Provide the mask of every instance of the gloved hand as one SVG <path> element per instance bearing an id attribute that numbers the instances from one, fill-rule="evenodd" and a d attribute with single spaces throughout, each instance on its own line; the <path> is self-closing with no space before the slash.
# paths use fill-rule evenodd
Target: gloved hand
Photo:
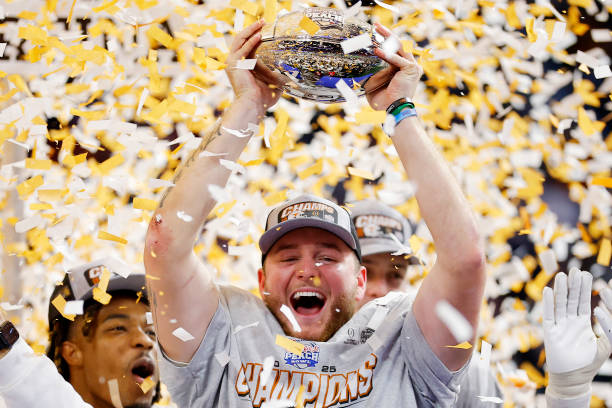
<path id="1" fill-rule="evenodd" d="M 546 393 L 549 406 L 588 406 L 591 390 L 591 381 L 601 366 L 610 354 L 610 343 L 605 336 L 596 336 L 591 325 L 591 298 L 592 274 L 572 268 L 568 277 L 563 273 L 558 273 L 555 278 L 554 291 L 547 287 L 544 291 L 544 318 L 543 323 L 547 365 L 550 376 Z M 557 402 L 570 399 L 575 402 L 569 405 Z M 551 405 L 551 400 L 556 402 Z M 610 321 L 612 329 L 612 317 Z"/>

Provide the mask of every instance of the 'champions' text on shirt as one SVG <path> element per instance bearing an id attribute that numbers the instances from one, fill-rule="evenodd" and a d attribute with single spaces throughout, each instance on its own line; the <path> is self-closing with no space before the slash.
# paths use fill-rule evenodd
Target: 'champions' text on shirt
<path id="1" fill-rule="evenodd" d="M 344 403 L 368 396 L 372 389 L 372 382 L 373 372 L 378 360 L 375 354 L 371 354 L 364 362 L 362 367 L 357 370 L 344 373 L 319 373 L 315 372 L 282 370 L 274 368 L 266 384 L 261 384 L 260 375 L 263 368 L 262 364 L 254 363 L 242 364 L 236 380 L 236 390 L 239 396 L 251 395 L 253 407 L 260 407 L 263 402 L 275 400 L 286 400 L 295 401 L 302 384 L 304 388 L 303 395 L 304 406 L 315 408 L 328 408 L 340 403 Z"/>

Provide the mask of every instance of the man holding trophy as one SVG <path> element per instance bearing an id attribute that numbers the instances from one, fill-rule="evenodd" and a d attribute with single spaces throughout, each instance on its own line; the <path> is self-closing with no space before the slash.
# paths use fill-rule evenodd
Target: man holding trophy
<path id="1" fill-rule="evenodd" d="M 364 296 L 367 279 L 355 230 L 347 211 L 333 202 L 307 194 L 279 205 L 270 212 L 259 244 L 262 251 L 262 267 L 258 272 L 261 298 L 230 286 L 216 285 L 211 274 L 191 250 L 202 225 L 215 205 L 208 186 L 224 186 L 231 172 L 219 163 L 219 158 L 236 161 L 250 138 L 234 136 L 260 122 L 266 111 L 279 100 L 282 90 L 299 89 L 301 72 L 289 72 L 291 78 L 269 70 L 260 58 L 253 70 L 236 69 L 238 61 L 253 56 L 262 42 L 262 22 L 255 23 L 237 35 L 231 47 L 226 70 L 236 96 L 220 121 L 176 172 L 175 184 L 164 196 L 149 226 L 144 255 L 149 294 L 160 345 L 164 355 L 161 363 L 162 379 L 168 386 L 173 399 L 180 407 L 322 407 L 350 405 L 392 407 L 453 407 L 461 380 L 472 350 L 450 347 L 460 342 L 435 311 L 441 305 L 457 313 L 468 330 L 465 340 L 473 343 L 485 282 L 484 251 L 472 211 L 444 160 L 424 131 L 411 101 L 422 71 L 412 55 L 402 50 L 390 54 L 375 46 L 370 54 L 385 62 L 386 68 L 366 77 L 364 91 L 372 109 L 387 111 L 394 121 L 393 142 L 410 180 L 417 185 L 416 196 L 421 212 L 434 239 L 438 258 L 413 302 L 402 294 L 393 294 L 359 308 L 358 303 Z M 376 24 L 375 30 L 386 39 L 392 36 L 388 29 Z M 187 223 L 177 216 L 178 211 L 191 215 L 194 222 Z M 313 72 L 321 77 L 329 76 L 313 68 Z"/>

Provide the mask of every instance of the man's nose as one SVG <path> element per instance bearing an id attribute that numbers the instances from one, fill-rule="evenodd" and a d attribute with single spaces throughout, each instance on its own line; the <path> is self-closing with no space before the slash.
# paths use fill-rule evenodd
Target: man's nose
<path id="1" fill-rule="evenodd" d="M 305 260 L 298 265 L 297 264 L 298 269 L 296 275 L 299 279 L 304 280 L 308 280 L 318 276 L 319 274 L 319 267 L 315 260 Z"/>
<path id="2" fill-rule="evenodd" d="M 154 345 L 154 341 L 151 337 L 146 331 L 141 328 L 137 328 L 132 336 L 132 345 L 135 347 L 140 347 L 148 349 L 152 349 Z"/>

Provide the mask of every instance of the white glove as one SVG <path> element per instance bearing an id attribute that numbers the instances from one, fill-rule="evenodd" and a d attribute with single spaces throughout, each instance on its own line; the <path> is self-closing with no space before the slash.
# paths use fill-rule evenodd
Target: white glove
<path id="1" fill-rule="evenodd" d="M 584 401 L 587 407 L 591 391 L 591 382 L 600 367 L 610 355 L 610 345 L 605 336 L 596 337 L 591 325 L 591 297 L 592 277 L 590 273 L 581 271 L 576 268 L 571 268 L 568 280 L 566 273 L 558 273 L 555 278 L 554 291 L 547 287 L 544 291 L 544 318 L 543 323 L 547 365 L 550 375 L 546 395 L 555 400 L 566 400 L 573 399 Z M 560 403 L 556 406 L 565 406 Z M 612 329 L 612 317 L 610 321 Z"/>

